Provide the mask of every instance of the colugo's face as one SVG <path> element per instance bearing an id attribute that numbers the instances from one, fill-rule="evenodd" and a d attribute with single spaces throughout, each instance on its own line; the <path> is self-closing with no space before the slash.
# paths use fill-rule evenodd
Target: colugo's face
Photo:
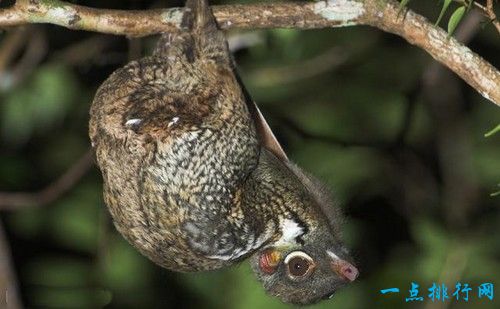
<path id="1" fill-rule="evenodd" d="M 354 281 L 358 275 L 358 271 L 356 267 L 347 261 L 347 253 L 342 247 L 317 249 L 305 245 L 284 251 L 279 248 L 269 247 L 255 254 L 252 258 L 252 265 L 258 277 L 262 282 L 267 292 L 274 296 L 278 297 L 287 303 L 300 304 L 310 304 L 326 298 L 332 297 L 336 290 L 348 283 Z"/>

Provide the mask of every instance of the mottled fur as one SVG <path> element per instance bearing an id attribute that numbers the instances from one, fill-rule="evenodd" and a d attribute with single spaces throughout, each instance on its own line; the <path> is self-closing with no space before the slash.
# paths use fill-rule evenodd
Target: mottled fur
<path id="1" fill-rule="evenodd" d="M 277 143 L 271 148 L 264 145 L 275 138 L 271 133 L 265 136 L 267 128 L 257 116 L 256 108 L 236 75 L 223 33 L 217 27 L 205 0 L 189 0 L 187 5 L 192 11 L 186 14 L 182 24 L 187 30 L 177 35 L 163 35 L 153 55 L 128 64 L 111 75 L 98 90 L 90 111 L 90 136 L 103 177 L 105 202 L 120 233 L 143 254 L 159 265 L 175 271 L 196 271 L 216 269 L 236 263 L 251 255 L 257 256 L 263 249 L 273 247 L 284 252 L 297 248 L 307 249 L 311 255 L 316 250 L 336 250 L 342 247 L 338 238 L 337 216 L 323 191 L 318 189 L 316 181 L 288 161 Z M 335 285 L 314 287 L 314 294 L 308 290 L 318 282 L 313 280 L 304 288 L 291 291 L 286 285 L 295 289 L 296 283 L 289 284 L 285 275 L 265 278 L 256 267 L 256 271 L 265 284 L 267 290 L 288 302 L 305 303 L 316 301 L 341 285 L 344 281 L 332 275 L 324 275 L 320 281 Z M 276 245 L 283 233 L 281 225 L 285 217 L 300 226 L 301 235 L 284 245 Z M 277 286 L 282 292 L 275 292 Z"/>

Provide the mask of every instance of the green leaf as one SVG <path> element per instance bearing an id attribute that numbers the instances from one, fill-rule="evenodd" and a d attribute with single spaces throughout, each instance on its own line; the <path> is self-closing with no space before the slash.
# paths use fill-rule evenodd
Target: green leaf
<path id="1" fill-rule="evenodd" d="M 410 0 L 402 0 L 400 3 L 399 8 L 398 15 L 400 14 L 403 9 L 407 6 Z"/>
<path id="2" fill-rule="evenodd" d="M 484 134 L 486 135 L 483 136 L 488 137 L 493 136 L 495 134 L 499 132 L 500 132 L 500 124 L 498 125 L 493 129 L 490 131 Z"/>
<path id="3" fill-rule="evenodd" d="M 436 27 L 440 22 L 445 13 L 449 6 L 452 1 L 453 0 L 444 0 L 442 8 L 438 18 L 435 24 Z"/>
<path id="4" fill-rule="evenodd" d="M 448 32 L 451 36 L 452 35 L 459 23 L 463 17 L 466 10 L 466 7 L 463 6 L 456 9 L 450 18 L 450 19 L 448 23 Z"/>

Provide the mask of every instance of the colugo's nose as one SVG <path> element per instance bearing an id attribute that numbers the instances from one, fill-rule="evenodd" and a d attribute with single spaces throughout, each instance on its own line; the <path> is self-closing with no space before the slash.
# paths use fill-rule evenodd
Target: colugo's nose
<path id="1" fill-rule="evenodd" d="M 348 280 L 351 282 L 353 281 L 358 277 L 359 273 L 358 269 L 355 266 L 348 262 L 344 260 L 338 258 L 333 260 L 331 263 L 332 270 L 338 274 L 339 276 Z"/>

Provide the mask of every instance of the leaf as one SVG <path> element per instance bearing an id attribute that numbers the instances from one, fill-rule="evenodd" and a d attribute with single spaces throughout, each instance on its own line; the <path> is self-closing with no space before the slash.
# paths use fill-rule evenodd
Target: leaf
<path id="1" fill-rule="evenodd" d="M 493 129 L 486 133 L 485 134 L 484 136 L 487 137 L 493 136 L 495 134 L 499 132 L 500 132 L 500 124 L 498 125 Z"/>
<path id="2" fill-rule="evenodd" d="M 457 8 L 452 15 L 448 23 L 448 31 L 449 35 L 452 35 L 459 23 L 463 17 L 466 10 L 466 7 L 462 6 L 462 7 Z"/>
<path id="3" fill-rule="evenodd" d="M 452 1 L 453 0 L 444 0 L 444 2 L 441 11 L 437 20 L 435 24 L 436 27 L 440 22 L 445 13 L 449 6 Z"/>
<path id="4" fill-rule="evenodd" d="M 407 6 L 410 0 L 402 0 L 400 3 L 399 8 L 398 15 L 400 14 L 403 9 Z"/>

